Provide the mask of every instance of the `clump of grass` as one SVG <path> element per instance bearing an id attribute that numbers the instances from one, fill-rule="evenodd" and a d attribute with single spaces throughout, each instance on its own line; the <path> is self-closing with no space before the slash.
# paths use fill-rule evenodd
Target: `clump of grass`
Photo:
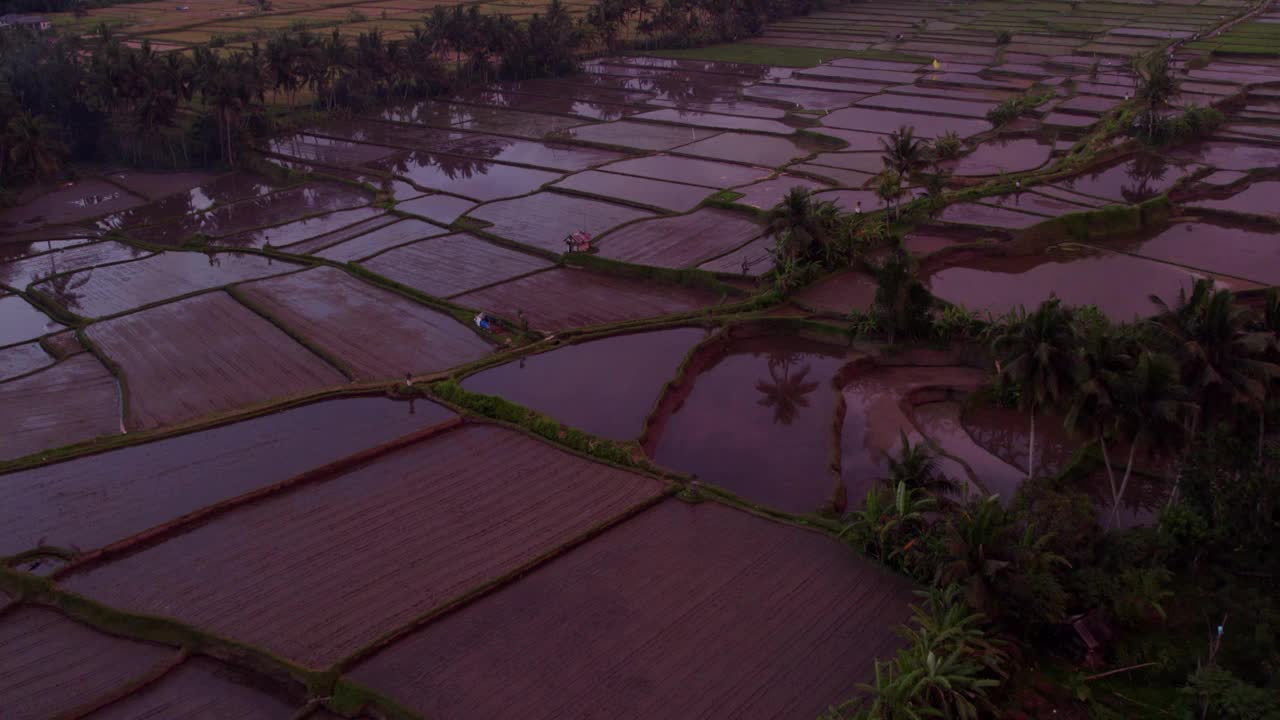
<path id="1" fill-rule="evenodd" d="M 1052 98 L 1052 92 L 1048 90 L 1027 91 L 1029 92 L 1005 100 L 987 113 L 987 120 L 998 127 L 1006 124 L 1037 107 Z"/>
<path id="2" fill-rule="evenodd" d="M 1145 136 L 1150 143 L 1160 145 L 1178 144 L 1202 138 L 1212 133 L 1224 120 L 1223 114 L 1215 108 L 1190 105 L 1180 114 L 1163 118 L 1157 121 L 1149 136 Z"/>
<path id="3" fill-rule="evenodd" d="M 949 160 L 957 158 L 963 150 L 963 145 L 961 139 L 955 131 L 948 131 L 933 141 L 933 152 L 936 159 L 941 160 Z"/>
<path id="4" fill-rule="evenodd" d="M 996 35 L 996 45 L 1007 45 L 1011 43 L 1012 39 L 1011 34 L 1007 31 L 1001 30 Z"/>
<path id="5" fill-rule="evenodd" d="M 430 392 L 438 398 L 482 416 L 516 425 L 554 442 L 584 454 L 616 465 L 632 467 L 637 465 L 628 449 L 623 445 L 591 436 L 579 430 L 562 425 L 553 419 L 500 397 L 467 391 L 455 380 L 447 380 L 430 385 Z"/>

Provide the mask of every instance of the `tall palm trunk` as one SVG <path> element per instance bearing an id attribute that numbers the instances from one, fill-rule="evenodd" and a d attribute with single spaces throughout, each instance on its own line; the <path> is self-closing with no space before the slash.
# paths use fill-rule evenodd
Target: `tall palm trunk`
<path id="1" fill-rule="evenodd" d="M 1105 469 L 1108 475 L 1110 489 L 1112 494 L 1113 501 L 1113 505 L 1118 506 L 1119 502 L 1119 491 L 1117 487 L 1114 470 L 1109 457 L 1109 453 L 1105 439 L 1105 434 L 1100 432 L 1098 438 L 1103 457 Z"/>
<path id="2" fill-rule="evenodd" d="M 1265 414 L 1266 410 L 1265 403 L 1259 408 L 1258 431 L 1258 464 L 1260 468 L 1263 464 L 1264 450 L 1265 426 Z"/>
<path id="3" fill-rule="evenodd" d="M 1029 481 L 1034 477 L 1035 463 L 1035 408 L 1033 404 L 1029 414 L 1030 418 L 1029 448 L 1027 478 Z"/>
<path id="4" fill-rule="evenodd" d="M 1119 490 L 1114 502 L 1111 526 L 1113 530 L 1118 524 L 1120 504 L 1126 490 L 1128 482 L 1130 478 L 1135 454 L 1138 441 L 1136 434 L 1132 441 L 1128 456 L 1125 473 L 1122 479 Z"/>

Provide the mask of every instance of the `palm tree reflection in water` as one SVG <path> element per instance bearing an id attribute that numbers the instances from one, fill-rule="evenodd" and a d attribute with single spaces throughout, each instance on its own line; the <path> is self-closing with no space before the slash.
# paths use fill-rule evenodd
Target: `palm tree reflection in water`
<path id="1" fill-rule="evenodd" d="M 762 394 L 757 405 L 773 408 L 773 420 L 775 424 L 790 425 L 797 416 L 799 409 L 809 407 L 808 395 L 818 388 L 819 382 L 806 380 L 811 368 L 808 363 L 798 364 L 808 356 L 802 353 L 780 352 L 770 352 L 768 359 L 769 380 L 758 380 L 754 388 Z"/>

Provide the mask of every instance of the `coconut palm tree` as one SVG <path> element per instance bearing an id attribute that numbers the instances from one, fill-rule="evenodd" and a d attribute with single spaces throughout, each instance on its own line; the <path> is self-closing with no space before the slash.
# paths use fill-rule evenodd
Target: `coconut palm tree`
<path id="1" fill-rule="evenodd" d="M 1067 562 L 1048 548 L 1053 533 L 1040 532 L 1033 525 L 1020 523 L 1017 516 L 1006 510 L 995 495 L 971 501 L 947 517 L 943 532 L 948 562 L 939 570 L 942 583 L 959 583 L 963 588 L 970 607 L 993 618 L 1002 609 L 1016 615 L 1054 621 L 1061 618 L 1066 596 L 1054 573 Z M 1036 607 L 1019 607 L 1023 602 Z"/>
<path id="2" fill-rule="evenodd" d="M 1157 50 L 1134 62 L 1135 70 L 1139 76 L 1135 96 L 1142 106 L 1141 120 L 1145 134 L 1149 138 L 1154 137 L 1160 120 L 1160 112 L 1169 106 L 1169 100 L 1178 93 L 1178 86 L 1169 66 L 1168 57 L 1161 51 Z"/>
<path id="3" fill-rule="evenodd" d="M 913 265 L 909 255 L 902 247 L 896 247 L 875 270 L 876 288 L 873 304 L 873 312 L 881 328 L 886 332 L 888 341 L 892 346 L 899 334 L 912 335 L 919 334 L 927 322 L 927 314 L 933 298 L 915 277 Z"/>
<path id="4" fill-rule="evenodd" d="M 912 176 L 928 163 L 928 144 L 916 138 L 914 134 L 914 127 L 905 125 L 890 134 L 888 138 L 880 140 L 882 147 L 882 158 L 885 168 L 892 170 L 904 178 Z"/>
<path id="5" fill-rule="evenodd" d="M 1083 435 L 1095 439 L 1101 452 L 1113 498 L 1118 499 L 1119 491 L 1108 447 L 1108 437 L 1115 434 L 1121 409 L 1117 407 L 1117 397 L 1123 393 L 1122 387 L 1135 362 L 1135 337 L 1130 327 L 1113 327 L 1104 316 L 1097 316 L 1095 322 L 1085 322 L 1078 316 L 1075 333 L 1078 339 L 1072 374 L 1075 390 L 1065 422 L 1068 427 Z"/>
<path id="6" fill-rule="evenodd" d="M 1178 366 L 1173 359 L 1166 355 L 1143 351 L 1132 370 L 1116 388 L 1116 427 L 1123 438 L 1129 442 L 1129 450 L 1124 473 L 1117 490 L 1113 483 L 1113 500 L 1112 527 L 1118 523 L 1121 503 L 1130 479 L 1137 447 L 1141 444 L 1152 450 L 1157 447 L 1174 448 L 1183 445 L 1186 426 L 1184 420 L 1190 409 L 1186 390 L 1180 382 Z"/>
<path id="7" fill-rule="evenodd" d="M 997 359 L 997 370 L 1005 378 L 1015 383 L 1020 390 L 1019 403 L 1029 418 L 1028 480 L 1035 474 L 1035 420 L 1038 412 L 1065 401 L 1071 377 L 1075 340 L 1072 324 L 1072 313 L 1062 305 L 1060 299 L 1050 296 L 1035 312 L 1028 314 L 1021 308 L 1005 322 L 991 327 L 990 342 Z"/>
<path id="8" fill-rule="evenodd" d="M 897 201 L 903 194 L 902 183 L 902 177 L 896 170 L 886 169 L 876 176 L 875 193 L 892 215 Z"/>
<path id="9" fill-rule="evenodd" d="M 883 482 L 890 488 L 903 484 L 912 489 L 923 491 L 932 496 L 937 497 L 957 490 L 959 486 L 957 482 L 941 473 L 936 460 L 940 452 L 936 444 L 926 438 L 913 445 L 904 431 L 900 431 L 900 440 L 901 446 L 897 454 L 884 453 L 889 472 Z"/>
<path id="10" fill-rule="evenodd" d="M 56 128 L 45 116 L 34 115 L 24 110 L 10 119 L 5 129 L 3 145 L 7 152 L 7 166 L 24 169 L 28 177 L 37 180 L 52 176 L 58 172 L 68 152 L 65 144 L 55 136 Z"/>
<path id="11" fill-rule="evenodd" d="M 1201 415 L 1227 417 L 1236 407 L 1255 411 L 1258 417 L 1259 453 L 1261 458 L 1265 433 L 1265 411 L 1272 387 L 1280 377 L 1280 365 L 1267 358 L 1276 345 L 1276 337 L 1272 333 L 1250 329 L 1250 313 L 1235 303 L 1229 290 L 1215 290 L 1210 280 L 1197 280 L 1190 294 L 1180 292 L 1178 304 L 1172 308 L 1156 295 L 1150 298 L 1163 311 L 1150 325 L 1157 330 L 1157 342 L 1162 342 L 1180 365 L 1182 381 L 1199 407 Z M 1192 425 L 1193 435 L 1198 422 Z"/>
<path id="12" fill-rule="evenodd" d="M 833 203 L 816 200 L 809 189 L 799 186 L 790 189 L 781 202 L 766 214 L 766 223 L 770 235 L 777 237 L 785 255 L 799 259 L 809 259 L 820 253 L 835 240 L 838 213 Z"/>

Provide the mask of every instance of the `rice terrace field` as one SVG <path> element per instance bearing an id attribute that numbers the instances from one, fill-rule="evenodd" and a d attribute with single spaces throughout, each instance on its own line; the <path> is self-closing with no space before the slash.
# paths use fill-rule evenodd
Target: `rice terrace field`
<path id="1" fill-rule="evenodd" d="M 896 467 L 902 442 L 931 447 L 955 497 L 996 495 L 1007 508 L 1034 465 L 1079 477 L 1099 522 L 1150 526 L 1169 496 L 1153 491 L 1161 458 L 1138 461 L 1128 496 L 1109 489 L 1101 464 L 1139 442 L 1089 455 L 1092 438 L 1063 430 L 1062 408 L 1043 411 L 1038 427 L 1006 401 L 976 338 L 897 337 L 882 323 L 885 268 L 901 257 L 937 324 L 961 310 L 987 320 L 1054 296 L 1117 323 L 1152 317 L 1201 279 L 1255 308 L 1280 274 L 1280 3 L 1230 0 L 863 1 L 835 4 L 769 24 L 759 35 L 733 44 L 589 57 L 578 74 L 497 84 L 316 121 L 253 147 L 252 169 L 170 173 L 93 166 L 73 182 L 34 188 L 0 211 L 0 720 L 180 718 L 385 719 L 506 718 L 815 718 L 858 695 L 900 648 L 920 583 L 848 537 L 855 514 Z M 179 53 L 212 41 L 239 48 L 269 29 L 304 27 L 405 36 L 435 0 L 275 0 L 265 13 L 231 0 L 122 4 L 54 18 L 61 30 L 106 20 L 124 39 Z M 1132 57 L 1166 56 L 1179 87 L 1163 114 L 1215 107 L 1224 121 L 1192 142 L 1150 146 L 1127 135 L 1140 82 Z M 857 232 L 834 264 L 801 268 L 782 248 L 778 207 L 797 186 Z M 949 155 L 885 190 L 886 144 L 903 125 Z M 521 0 L 483 0 L 480 11 L 524 20 L 543 6 Z M 589 250 L 570 248 L 572 233 L 590 235 Z"/>

